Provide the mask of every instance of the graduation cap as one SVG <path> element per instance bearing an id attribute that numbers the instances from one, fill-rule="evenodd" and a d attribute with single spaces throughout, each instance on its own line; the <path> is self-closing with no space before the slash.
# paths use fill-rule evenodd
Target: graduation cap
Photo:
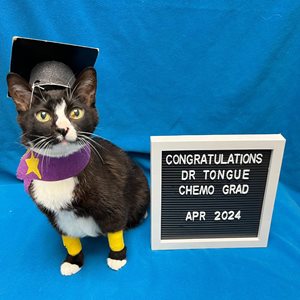
<path id="1" fill-rule="evenodd" d="M 98 48 L 94 48 L 70 44 L 61 43 L 49 41 L 32 39 L 20 37 L 13 37 L 10 71 L 18 74 L 28 81 L 32 88 L 38 87 L 43 89 L 52 87 L 59 88 L 64 88 L 71 87 L 75 81 L 75 75 L 79 73 L 85 68 L 89 66 L 94 66 L 99 50 Z"/>

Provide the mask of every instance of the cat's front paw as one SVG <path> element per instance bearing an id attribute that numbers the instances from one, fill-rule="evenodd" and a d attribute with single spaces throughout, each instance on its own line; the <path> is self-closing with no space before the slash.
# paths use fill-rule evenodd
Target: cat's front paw
<path id="1" fill-rule="evenodd" d="M 72 264 L 68 262 L 65 262 L 61 265 L 60 270 L 62 275 L 67 276 L 73 275 L 80 271 L 82 269 L 76 264 Z"/>
<path id="2" fill-rule="evenodd" d="M 80 251 L 77 255 L 73 256 L 72 256 L 69 254 L 67 254 L 67 256 L 65 260 L 61 265 L 60 270 L 62 275 L 67 276 L 73 275 L 80 271 L 84 263 L 84 256 L 82 251 Z"/>
<path id="3" fill-rule="evenodd" d="M 127 260 L 126 259 L 120 260 L 113 259 L 109 258 L 107 258 L 107 263 L 110 268 L 116 271 L 117 271 L 123 267 L 124 267 L 127 262 Z"/>

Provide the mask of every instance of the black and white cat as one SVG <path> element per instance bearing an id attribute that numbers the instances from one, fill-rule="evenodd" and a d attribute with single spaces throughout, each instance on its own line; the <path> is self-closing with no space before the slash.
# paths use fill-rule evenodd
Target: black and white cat
<path id="1" fill-rule="evenodd" d="M 26 80 L 14 73 L 9 73 L 7 79 L 9 92 L 13 99 L 18 112 L 18 121 L 23 131 L 22 142 L 31 154 L 23 161 L 27 169 L 26 174 L 37 176 L 28 183 L 28 191 L 35 203 L 61 235 L 68 254 L 60 269 L 63 275 L 71 275 L 77 273 L 83 265 L 83 253 L 79 238 L 87 236 L 96 237 L 102 235 L 107 235 L 109 242 L 110 250 L 107 261 L 109 267 L 115 270 L 122 268 L 126 263 L 126 249 L 123 238 L 123 230 L 138 225 L 145 215 L 149 202 L 149 190 L 147 181 L 142 171 L 128 156 L 125 152 L 108 141 L 101 138 L 93 138 L 92 134 L 98 124 L 98 116 L 95 105 L 95 98 L 97 81 L 95 68 L 90 67 L 82 71 L 77 78 L 71 89 L 57 89 L 33 90 Z M 77 155 L 80 151 L 89 155 L 86 164 L 80 174 L 59 180 L 43 180 L 43 172 L 46 174 L 54 161 L 59 162 L 57 166 L 64 172 L 70 166 L 63 163 L 73 157 L 77 157 L 77 161 L 71 162 L 71 167 L 79 161 Z"/>

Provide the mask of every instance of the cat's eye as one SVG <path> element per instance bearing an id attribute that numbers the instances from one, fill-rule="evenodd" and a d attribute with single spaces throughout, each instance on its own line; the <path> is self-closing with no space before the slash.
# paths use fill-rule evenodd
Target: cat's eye
<path id="1" fill-rule="evenodd" d="M 75 108 L 70 112 L 69 116 L 70 118 L 75 120 L 80 119 L 82 118 L 84 114 L 84 110 L 80 108 Z"/>
<path id="2" fill-rule="evenodd" d="M 35 115 L 37 120 L 40 122 L 44 123 L 50 121 L 52 119 L 49 113 L 45 111 L 38 111 L 40 112 L 36 113 L 36 115 Z"/>

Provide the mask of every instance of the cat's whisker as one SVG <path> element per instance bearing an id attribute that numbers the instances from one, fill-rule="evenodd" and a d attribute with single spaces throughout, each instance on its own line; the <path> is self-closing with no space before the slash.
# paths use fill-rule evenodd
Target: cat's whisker
<path id="1" fill-rule="evenodd" d="M 78 81 L 78 82 L 75 86 L 75 87 L 71 89 L 71 95 L 69 100 L 71 100 L 73 97 L 74 93 L 79 85 L 80 83 L 80 81 Z"/>
<path id="2" fill-rule="evenodd" d="M 39 140 L 43 140 L 46 138 L 42 137 L 38 137 L 34 139 L 27 142 L 33 143 L 33 144 L 38 142 Z"/>
<path id="3" fill-rule="evenodd" d="M 103 138 L 101 136 L 96 134 L 93 132 L 81 131 L 77 131 L 80 133 L 89 134 L 93 136 L 98 136 L 96 137 Z"/>
<path id="4" fill-rule="evenodd" d="M 84 147 L 87 145 L 85 142 L 79 140 L 77 140 L 77 144 L 88 154 L 89 151 Z"/>
<path id="5" fill-rule="evenodd" d="M 38 98 L 39 100 L 44 102 L 46 100 L 40 97 L 35 93 L 34 94 L 33 93 L 34 97 Z"/>
<path id="6" fill-rule="evenodd" d="M 38 146 L 33 149 L 36 153 L 37 152 L 41 149 L 42 149 L 43 146 L 46 142 L 44 138 L 42 141 L 38 142 Z M 43 168 L 43 161 L 41 164 L 41 168 Z"/>
<path id="7" fill-rule="evenodd" d="M 80 141 L 79 139 L 78 143 L 79 141 L 79 145 L 81 145 L 86 153 L 89 155 L 89 153 L 88 149 L 87 149 L 83 146 L 86 146 L 88 144 L 84 141 Z"/>
<path id="8" fill-rule="evenodd" d="M 42 157 L 41 168 L 43 171 L 44 167 L 44 162 L 45 154 L 44 156 L 45 152 L 45 145 L 48 143 L 46 142 L 41 146 L 40 150 L 42 150 L 44 152 Z"/>
<path id="9" fill-rule="evenodd" d="M 44 141 L 42 140 L 52 137 L 50 136 L 46 136 L 30 134 L 25 133 L 21 135 L 21 137 L 25 137 L 23 136 L 29 135 L 33 137 L 37 137 L 34 139 L 32 139 L 27 141 L 23 141 L 24 145 L 30 148 L 36 147 L 36 144 L 41 141 Z"/>
<path id="10" fill-rule="evenodd" d="M 47 101 L 44 96 L 42 92 L 42 90 L 43 89 L 39 88 L 38 89 L 41 95 L 44 102 L 48 102 Z"/>
<path id="11" fill-rule="evenodd" d="M 49 140 L 49 144 L 52 140 L 52 137 L 47 137 L 49 138 L 44 138 L 40 141 L 39 141 L 33 145 L 35 146 L 32 147 L 32 151 L 33 150 L 36 152 L 40 152 L 43 148 L 46 143 L 48 143 Z"/>
<path id="12" fill-rule="evenodd" d="M 88 143 L 93 151 L 97 154 L 100 159 L 101 159 L 102 163 L 104 163 L 104 161 L 98 150 L 96 148 L 89 140 L 85 140 L 84 138 L 80 137 L 77 138 L 82 139 L 83 139 L 85 143 Z"/>
<path id="13" fill-rule="evenodd" d="M 101 139 L 103 139 L 103 137 L 92 132 L 80 131 L 78 131 L 78 133 L 85 137 L 86 137 L 86 133 L 87 134 L 91 135 L 87 137 L 97 137 Z M 102 146 L 104 145 L 100 145 L 97 141 L 93 140 L 95 142 L 101 147 L 106 148 Z"/>
<path id="14" fill-rule="evenodd" d="M 46 167 L 47 169 L 47 165 L 48 151 L 50 151 L 51 142 L 53 141 L 53 138 L 51 139 L 44 144 L 42 148 L 43 152 L 44 152 L 41 165 L 43 169 L 44 164 L 43 166 L 44 162 L 44 158 L 46 157 Z"/>
<path id="15" fill-rule="evenodd" d="M 69 94 L 70 88 L 66 88 L 67 99 L 70 100 L 71 100 L 70 97 L 70 92 Z"/>
<path id="16" fill-rule="evenodd" d="M 69 92 L 71 91 L 71 87 L 67 88 L 66 89 L 67 97 L 70 101 L 71 100 L 71 96 L 70 98 L 71 94 Z M 68 86 L 70 86 L 70 82 L 71 82 L 74 77 L 75 79 L 75 74 L 71 75 L 67 83 Z"/>
<path id="17" fill-rule="evenodd" d="M 24 134 L 20 135 L 20 137 L 27 136 L 25 135 L 36 136 L 36 137 L 39 136 L 41 135 L 34 135 L 30 133 L 22 133 Z"/>
<path id="18" fill-rule="evenodd" d="M 29 135 L 31 136 L 38 137 L 46 137 L 44 138 L 49 137 L 52 135 L 45 136 L 43 135 L 35 135 L 30 133 Z"/>
<path id="19" fill-rule="evenodd" d="M 45 141 L 46 141 L 52 138 L 51 136 L 47 137 L 41 136 L 31 141 L 32 142 L 36 140 L 39 140 L 40 138 L 40 141 L 36 142 L 34 145 L 35 148 L 40 142 Z"/>
<path id="20" fill-rule="evenodd" d="M 21 138 L 26 135 L 28 134 L 26 133 L 24 133 L 20 135 L 19 138 Z"/>
<path id="21" fill-rule="evenodd" d="M 33 143 L 32 150 L 39 150 L 41 144 L 42 145 L 44 141 L 45 143 L 45 139 L 41 139 L 41 140 L 37 142 L 34 144 Z"/>
<path id="22" fill-rule="evenodd" d="M 46 160 L 46 166 L 48 169 L 48 166 L 51 160 L 50 161 L 50 156 L 48 154 L 50 153 L 51 149 L 52 148 L 50 143 L 49 143 L 46 148 L 45 152 Z"/>
<path id="23" fill-rule="evenodd" d="M 81 146 L 82 146 L 84 150 L 88 153 L 88 150 L 83 147 L 87 145 L 87 144 L 82 138 L 78 138 L 77 143 Z"/>
<path id="24" fill-rule="evenodd" d="M 85 141 L 87 145 L 88 144 L 90 146 L 92 151 L 94 151 L 95 154 L 100 158 L 103 163 L 104 163 L 103 159 L 99 152 L 98 151 L 89 141 Z"/>
<path id="25" fill-rule="evenodd" d="M 39 144 L 32 149 L 34 152 L 39 153 L 43 147 L 43 145 L 47 142 L 43 140 L 44 141 L 39 142 Z"/>
<path id="26" fill-rule="evenodd" d="M 25 136 L 27 136 L 28 139 L 28 135 L 32 137 L 36 137 L 38 138 L 28 141 L 29 142 L 33 142 L 39 138 L 45 138 L 45 136 L 31 134 L 25 133 L 24 133 L 19 137 L 20 139 L 23 138 Z"/>
<path id="27" fill-rule="evenodd" d="M 79 133 L 81 131 L 78 131 L 79 135 L 80 136 L 89 140 L 94 143 L 98 146 L 105 150 L 107 150 L 106 148 L 95 140 L 90 137 Z M 100 135 L 99 137 L 101 138 Z"/>
<path id="28" fill-rule="evenodd" d="M 67 83 L 68 87 L 69 86 L 72 79 L 75 78 L 75 74 L 71 75 Z"/>

